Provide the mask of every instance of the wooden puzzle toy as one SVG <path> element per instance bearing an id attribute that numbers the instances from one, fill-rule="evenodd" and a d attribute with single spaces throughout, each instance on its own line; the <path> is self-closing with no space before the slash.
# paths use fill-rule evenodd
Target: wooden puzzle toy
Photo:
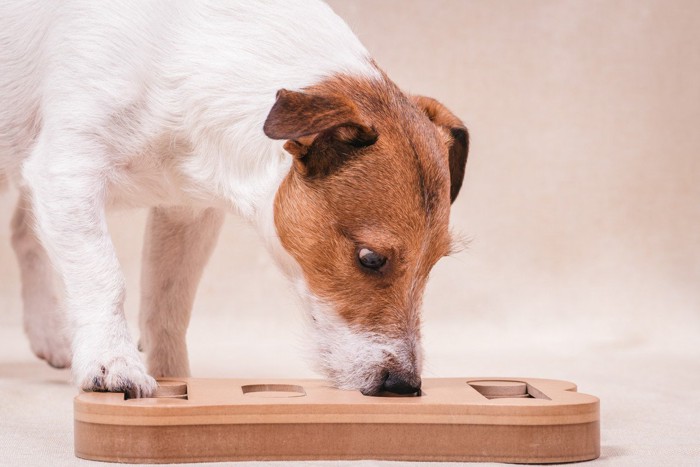
<path id="1" fill-rule="evenodd" d="M 382 459 L 388 460 L 459 461 L 488 461 L 522 463 L 548 463 L 582 461 L 598 458 L 600 452 L 599 399 L 576 391 L 576 384 L 564 381 L 529 378 L 466 378 L 424 379 L 420 397 L 374 397 L 332 388 L 322 380 L 182 379 L 162 379 L 153 398 L 125 400 L 122 393 L 82 392 L 74 401 L 76 456 L 87 459 L 131 463 L 153 463 L 258 460 Z"/>

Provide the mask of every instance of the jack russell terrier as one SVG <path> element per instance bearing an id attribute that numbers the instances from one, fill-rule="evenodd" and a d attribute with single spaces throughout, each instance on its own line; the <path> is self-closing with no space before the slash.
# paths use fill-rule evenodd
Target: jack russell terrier
<path id="1" fill-rule="evenodd" d="M 273 256 L 300 295 L 309 319 L 317 367 L 336 386 L 368 394 L 417 392 L 421 383 L 421 300 L 430 269 L 452 249 L 448 225 L 450 206 L 462 186 L 469 139 L 464 124 L 435 99 L 404 94 L 380 69 L 350 29 L 328 6 L 316 0 L 296 1 L 117 0 L 108 2 L 11 0 L 0 3 L 0 180 L 16 179 L 21 195 L 12 223 L 12 239 L 21 270 L 25 328 L 35 354 L 57 368 L 71 366 L 75 381 L 85 390 L 126 392 L 129 397 L 148 397 L 158 385 L 153 377 L 190 375 L 185 336 L 196 289 L 226 213 L 232 212 L 255 225 Z M 128 331 L 123 309 L 126 284 L 105 222 L 105 209 L 114 204 L 150 207 L 143 259 L 140 323 L 142 347 L 147 356 L 147 370 Z"/>

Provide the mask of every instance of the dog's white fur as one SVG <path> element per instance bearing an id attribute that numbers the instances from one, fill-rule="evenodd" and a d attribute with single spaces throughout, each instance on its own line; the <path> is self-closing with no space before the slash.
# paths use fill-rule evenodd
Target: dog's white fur
<path id="1" fill-rule="evenodd" d="M 332 306 L 309 293 L 303 280 L 299 280 L 296 285 L 299 295 L 303 300 L 313 337 L 309 342 L 307 349 L 316 365 L 317 370 L 323 374 L 330 375 L 336 386 L 342 389 L 370 388 L 376 385 L 376 369 L 386 366 L 387 358 L 391 359 L 395 371 L 402 370 L 408 374 L 420 374 L 422 370 L 422 349 L 418 338 L 419 330 L 410 329 L 403 337 L 392 337 L 350 326 L 335 313 Z"/>
<path id="2" fill-rule="evenodd" d="M 142 312 L 142 337 L 152 375 L 189 373 L 184 336 L 197 283 L 215 241 L 225 211 L 234 212 L 256 225 L 286 274 L 308 295 L 298 266 L 278 243 L 272 215 L 274 194 L 291 163 L 280 142 L 267 139 L 261 129 L 279 88 L 302 89 L 338 72 L 372 78 L 379 75 L 367 52 L 345 24 L 325 4 L 315 1 L 238 0 L 231 2 L 197 0 L 165 1 L 115 0 L 107 2 L 84 0 L 53 2 L 24 0 L 0 2 L 0 180 L 5 174 L 19 181 L 22 198 L 14 219 L 14 244 L 22 270 L 26 328 L 34 351 L 58 367 L 71 363 L 76 381 L 86 389 L 128 390 L 137 395 L 149 394 L 155 387 L 128 333 L 123 313 L 124 281 L 106 225 L 104 211 L 111 204 L 158 207 L 151 212 L 144 254 Z M 367 355 L 351 355 L 359 338 L 370 356 L 386 351 L 387 342 L 363 337 L 331 318 L 322 331 L 343 337 L 339 342 L 326 338 L 332 355 L 358 359 Z M 54 269 L 60 284 L 52 283 Z"/>

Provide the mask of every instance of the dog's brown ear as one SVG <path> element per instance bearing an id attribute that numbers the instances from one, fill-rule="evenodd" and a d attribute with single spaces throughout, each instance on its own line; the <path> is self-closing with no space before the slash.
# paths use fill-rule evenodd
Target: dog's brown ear
<path id="1" fill-rule="evenodd" d="M 358 148 L 373 144 L 377 138 L 377 133 L 360 118 L 354 105 L 350 100 L 335 96 L 326 96 L 303 92 L 283 90 L 278 91 L 276 101 L 269 113 L 263 127 L 264 133 L 272 139 L 287 139 L 284 147 L 294 158 L 295 168 L 304 175 L 309 176 L 326 175 L 338 167 Z"/>
<path id="2" fill-rule="evenodd" d="M 454 202 L 459 192 L 463 182 L 469 146 L 469 135 L 467 129 L 462 121 L 449 111 L 446 107 L 436 100 L 425 96 L 413 96 L 414 101 L 425 113 L 434 124 L 448 132 L 451 137 L 449 152 L 449 167 L 451 183 L 450 194 L 451 202 Z"/>

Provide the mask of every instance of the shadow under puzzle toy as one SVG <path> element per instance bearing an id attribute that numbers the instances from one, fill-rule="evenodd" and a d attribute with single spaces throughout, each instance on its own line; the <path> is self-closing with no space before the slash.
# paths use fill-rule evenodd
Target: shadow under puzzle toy
<path id="1" fill-rule="evenodd" d="M 546 463 L 590 460 L 599 457 L 600 451 L 599 402 L 597 397 L 576 392 L 576 384 L 564 381 L 538 379 L 468 378 L 424 379 L 421 397 L 370 397 L 356 392 L 333 389 L 321 380 L 282 380 L 272 381 L 225 379 L 184 379 L 159 380 L 160 387 L 153 398 L 125 400 L 122 393 L 82 392 L 74 401 L 75 431 L 75 454 L 81 458 L 116 462 L 147 463 L 258 460 L 374 459 L 440 461 L 488 461 L 522 463 Z"/>

